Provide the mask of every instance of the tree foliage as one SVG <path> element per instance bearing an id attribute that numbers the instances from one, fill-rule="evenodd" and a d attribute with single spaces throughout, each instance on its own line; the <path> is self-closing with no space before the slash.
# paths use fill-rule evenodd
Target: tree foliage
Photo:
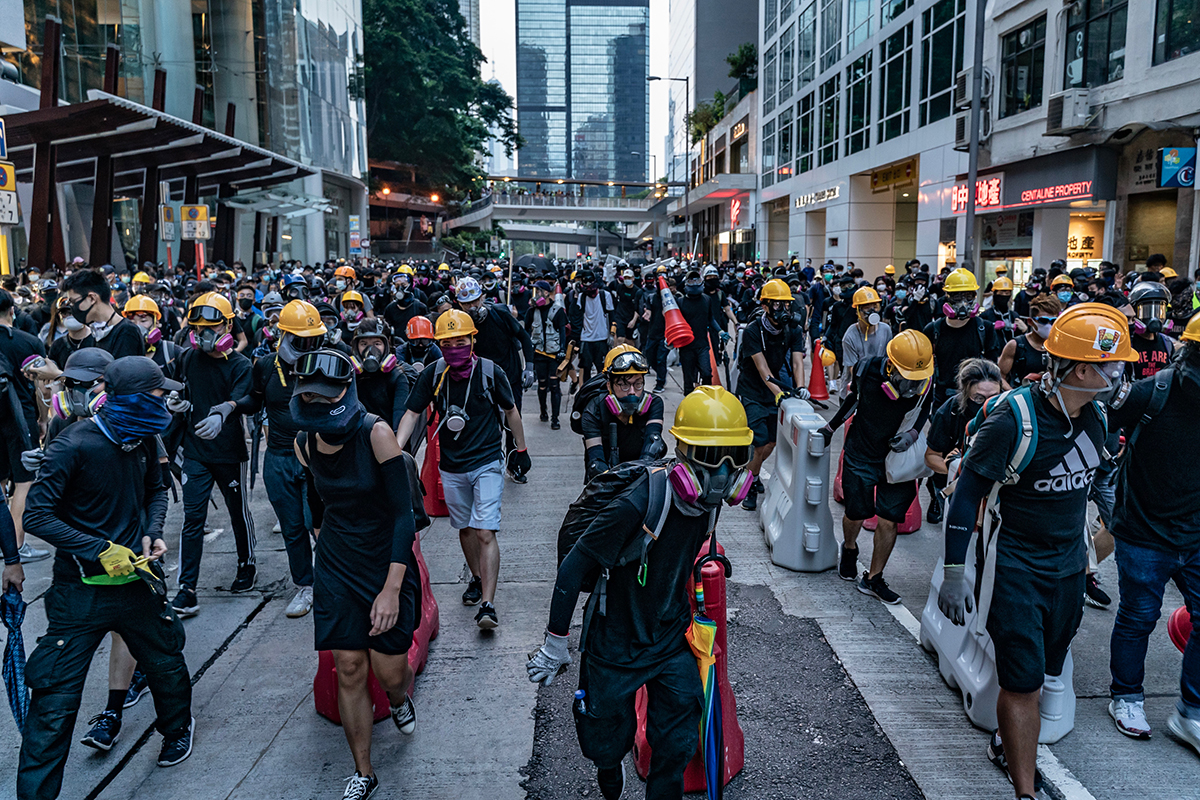
<path id="1" fill-rule="evenodd" d="M 735 78 L 740 81 L 756 79 L 758 71 L 758 52 L 755 42 L 745 42 L 739 46 L 736 51 L 726 56 L 726 62 L 730 65 L 729 77 Z"/>
<path id="2" fill-rule="evenodd" d="M 483 81 L 479 74 L 484 55 L 468 38 L 457 0 L 363 0 L 364 54 L 361 73 L 356 73 L 356 82 L 366 100 L 369 153 L 374 158 L 414 165 L 421 181 L 442 188 L 450 196 L 466 194 L 481 176 L 480 157 L 489 151 L 490 129 L 494 127 L 509 156 L 521 143 L 512 114 L 513 100 L 497 83 Z"/>

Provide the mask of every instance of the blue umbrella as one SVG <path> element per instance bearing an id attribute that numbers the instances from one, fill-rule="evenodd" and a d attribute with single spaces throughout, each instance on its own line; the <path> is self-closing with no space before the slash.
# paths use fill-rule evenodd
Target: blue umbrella
<path id="1" fill-rule="evenodd" d="M 22 596 L 14 587 L 10 586 L 0 599 L 0 615 L 8 632 L 3 658 L 2 675 L 6 687 L 9 704 L 18 728 L 23 734 L 29 706 L 29 697 L 25 681 L 26 656 L 21 626 L 25 616 L 27 605 Z"/>

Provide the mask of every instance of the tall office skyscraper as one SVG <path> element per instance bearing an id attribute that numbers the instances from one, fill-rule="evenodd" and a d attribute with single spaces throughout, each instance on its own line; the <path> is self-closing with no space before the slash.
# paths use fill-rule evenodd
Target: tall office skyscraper
<path id="1" fill-rule="evenodd" d="M 572 178 L 608 181 L 646 181 L 646 156 L 649 138 L 648 44 L 649 0 L 517 0 L 517 109 L 520 131 L 526 142 L 519 155 L 519 176 L 531 178 Z"/>

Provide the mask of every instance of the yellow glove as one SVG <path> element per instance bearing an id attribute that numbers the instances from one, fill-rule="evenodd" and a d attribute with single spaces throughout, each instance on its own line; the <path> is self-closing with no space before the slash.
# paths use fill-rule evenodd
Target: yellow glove
<path id="1" fill-rule="evenodd" d="M 110 541 L 107 548 L 100 553 L 99 560 L 108 575 L 112 577 L 117 577 L 132 574 L 134 570 L 134 561 L 136 554 L 131 549 L 114 543 Z"/>

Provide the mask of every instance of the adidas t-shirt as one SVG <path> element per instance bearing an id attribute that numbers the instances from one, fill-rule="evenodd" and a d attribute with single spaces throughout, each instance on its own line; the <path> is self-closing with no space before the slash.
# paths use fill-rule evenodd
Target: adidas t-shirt
<path id="1" fill-rule="evenodd" d="M 1089 404 L 1076 419 L 1069 420 L 1036 390 L 1030 394 L 1037 421 L 1038 440 L 1034 456 L 1015 484 L 1001 488 L 998 496 L 1001 525 L 997 543 L 998 565 L 1031 570 L 1048 577 L 1060 578 L 1077 574 L 1087 567 L 1085 536 L 1087 494 L 1101 461 L 1106 431 L 1098 412 Z M 986 479 L 1001 480 L 1017 444 L 1019 427 L 1011 403 L 1006 403 L 987 418 L 967 453 L 964 464 Z"/>

